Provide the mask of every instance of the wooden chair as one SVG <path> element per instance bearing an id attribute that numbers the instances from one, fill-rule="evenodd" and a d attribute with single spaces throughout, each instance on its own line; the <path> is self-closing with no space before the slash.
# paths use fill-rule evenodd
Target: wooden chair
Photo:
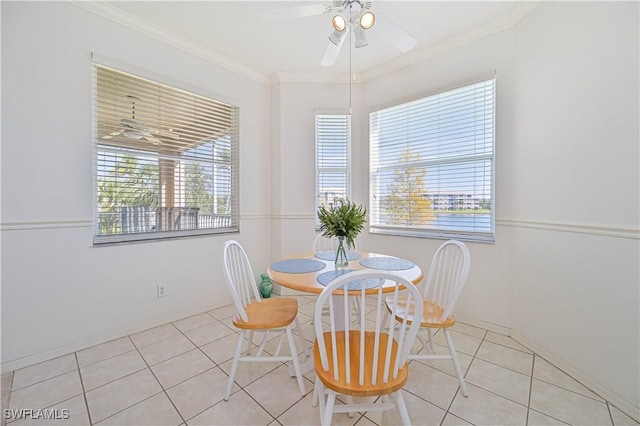
<path id="1" fill-rule="evenodd" d="M 260 299 L 257 284 L 246 253 L 237 241 L 231 240 L 224 243 L 223 254 L 224 275 L 236 309 L 236 313 L 233 319 L 233 325 L 240 330 L 238 341 L 224 399 L 228 401 L 239 362 L 283 362 L 292 361 L 301 396 L 304 396 L 306 392 L 298 358 L 298 354 L 291 329 L 294 321 L 306 356 L 306 347 L 303 335 L 297 318 L 298 304 L 296 298 L 278 298 Z M 278 332 L 280 336 L 274 356 L 264 354 L 264 347 L 270 331 Z M 264 332 L 264 336 L 254 356 L 251 355 L 254 332 Z M 291 356 L 279 356 L 283 339 L 286 333 Z M 248 343 L 246 353 L 242 355 L 242 344 L 248 331 Z"/>
<path id="2" fill-rule="evenodd" d="M 387 410 L 397 408 L 404 424 L 411 424 L 401 391 L 407 381 L 409 370 L 407 359 L 420 325 L 404 319 L 398 328 L 393 327 L 394 319 L 389 316 L 387 323 L 383 323 L 383 315 L 386 310 L 382 285 L 385 281 L 393 283 L 391 299 L 397 302 L 401 288 L 406 287 L 408 293 L 407 302 L 416 305 L 416 314 L 421 315 L 422 301 L 420 293 L 412 283 L 395 274 L 366 270 L 346 274 L 328 284 L 316 302 L 314 324 L 317 337 L 314 344 L 314 361 L 316 373 L 315 393 L 320 397 L 320 420 L 323 425 L 331 424 L 333 413 L 346 413 Z M 362 305 L 365 299 L 365 287 L 375 288 L 376 310 L 369 313 L 366 321 L 364 305 L 360 308 L 361 316 L 358 322 L 351 323 L 349 308 L 351 295 L 347 296 L 342 289 L 346 284 L 351 291 L 356 288 Z M 377 403 L 353 403 L 353 397 L 373 397 L 382 396 Z M 347 405 L 336 405 L 336 395 L 346 395 Z M 329 310 L 329 318 L 323 322 L 321 315 L 325 305 Z"/>
<path id="3" fill-rule="evenodd" d="M 397 321 L 401 322 L 407 319 L 421 318 L 420 327 L 426 329 L 428 333 L 428 340 L 423 339 L 418 333 L 418 338 L 424 347 L 421 353 L 409 355 L 409 359 L 429 360 L 440 359 L 452 359 L 463 396 L 469 396 L 463 374 L 456 353 L 451 334 L 449 330 L 456 322 L 453 312 L 454 306 L 467 280 L 470 266 L 470 254 L 466 245 L 459 241 L 449 240 L 442 244 L 435 253 L 428 271 L 422 295 L 423 301 L 423 311 L 422 315 L 417 314 L 413 305 L 407 305 L 405 299 L 394 300 L 387 298 L 386 303 L 389 313 L 396 311 L 395 317 Z M 435 354 L 433 347 L 433 334 L 436 329 L 442 329 L 448 347 L 449 355 L 443 355 Z"/>
<path id="4" fill-rule="evenodd" d="M 336 239 L 327 237 L 320 233 L 318 233 L 313 242 L 312 251 L 314 253 L 321 251 L 335 251 L 337 246 Z"/>

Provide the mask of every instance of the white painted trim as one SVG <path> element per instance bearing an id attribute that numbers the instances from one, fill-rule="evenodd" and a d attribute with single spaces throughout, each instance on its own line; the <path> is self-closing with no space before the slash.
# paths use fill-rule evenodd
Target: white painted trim
<path id="1" fill-rule="evenodd" d="M 474 318 L 465 316 L 463 315 L 455 314 L 456 320 L 461 323 L 484 329 L 506 336 L 510 336 L 511 332 L 510 328 L 493 323 L 488 322 Z"/>
<path id="2" fill-rule="evenodd" d="M 42 229 L 78 228 L 92 227 L 92 220 L 86 220 L 78 219 L 76 220 L 52 221 L 36 221 L 14 222 L 4 223 L 0 224 L 0 230 L 4 231 L 29 230 Z"/>
<path id="3" fill-rule="evenodd" d="M 516 332 L 512 330 L 511 337 L 519 343 L 528 348 L 541 357 L 564 372 L 608 402 L 635 420 L 640 422 L 640 408 L 607 388 L 594 381 L 582 373 L 561 360 L 542 347 Z"/>
<path id="4" fill-rule="evenodd" d="M 496 219 L 496 226 L 506 226 L 537 229 L 561 232 L 566 232 L 622 238 L 636 239 L 640 239 L 640 230 L 631 228 L 611 227 L 592 225 L 562 223 L 526 220 L 506 219 Z M 7 231 L 45 229 L 78 228 L 92 227 L 92 220 L 74 219 L 71 220 L 49 221 L 37 221 L 9 222 L 0 224 L 0 231 Z M 241 214 L 240 220 L 315 220 L 315 215 L 311 214 L 282 214 L 278 215 L 262 214 Z"/>
<path id="5" fill-rule="evenodd" d="M 147 36 L 190 54 L 233 72 L 268 86 L 271 86 L 271 79 L 265 74 L 255 69 L 239 63 L 212 50 L 186 39 L 163 28 L 140 18 L 121 9 L 101 1 L 87 1 L 67 0 L 72 4 Z"/>
<path id="6" fill-rule="evenodd" d="M 272 215 L 273 220 L 315 220 L 315 215 L 311 214 L 281 214 L 279 215 Z"/>
<path id="7" fill-rule="evenodd" d="M 271 220 L 272 216 L 268 214 L 240 214 L 240 220 Z"/>
<path id="8" fill-rule="evenodd" d="M 272 75 L 270 80 L 273 87 L 274 86 L 280 83 L 295 83 L 299 82 L 306 83 L 338 83 L 349 84 L 349 72 L 337 72 L 315 73 L 291 72 L 277 72 Z M 361 83 L 361 82 L 356 74 L 356 79 L 355 83 Z"/>
<path id="9" fill-rule="evenodd" d="M 149 323 L 142 326 L 135 327 L 121 333 L 102 336 L 88 339 L 75 343 L 36 354 L 8 361 L 3 361 L 0 368 L 2 374 L 36 364 L 79 351 L 117 339 L 138 333 L 156 327 L 218 308 L 222 306 L 211 307 L 210 306 L 197 309 L 193 309 L 174 315 L 167 320 L 161 320 Z"/>
<path id="10" fill-rule="evenodd" d="M 496 219 L 496 225 L 546 230 L 550 231 L 567 232 L 621 238 L 640 239 L 640 229 L 584 224 L 575 224 L 552 222 L 527 220 L 507 219 Z"/>

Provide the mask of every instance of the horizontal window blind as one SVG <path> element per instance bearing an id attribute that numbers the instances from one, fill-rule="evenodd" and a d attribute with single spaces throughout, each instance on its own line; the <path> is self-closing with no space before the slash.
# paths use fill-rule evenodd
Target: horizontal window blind
<path id="1" fill-rule="evenodd" d="M 494 154 L 495 129 L 495 78 L 370 113 L 370 224 L 372 232 L 492 241 L 494 234 Z"/>
<path id="2" fill-rule="evenodd" d="M 238 227 L 238 108 L 221 102 L 96 64 L 94 68 L 94 89 L 96 130 L 95 145 L 95 176 L 94 243 L 113 242 L 237 231 Z"/>
<path id="3" fill-rule="evenodd" d="M 315 118 L 316 160 L 316 211 L 322 205 L 328 208 L 334 204 L 337 199 L 343 199 L 350 196 L 350 162 L 351 120 L 350 115 L 326 114 L 317 114 Z M 316 225 L 318 228 L 320 224 L 316 213 Z"/>

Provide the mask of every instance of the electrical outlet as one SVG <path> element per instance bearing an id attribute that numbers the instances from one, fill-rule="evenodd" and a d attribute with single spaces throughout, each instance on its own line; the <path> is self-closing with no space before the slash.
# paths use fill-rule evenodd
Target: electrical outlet
<path id="1" fill-rule="evenodd" d="M 166 286 L 164 285 L 158 285 L 157 288 L 157 296 L 158 298 L 165 297 L 166 295 Z"/>

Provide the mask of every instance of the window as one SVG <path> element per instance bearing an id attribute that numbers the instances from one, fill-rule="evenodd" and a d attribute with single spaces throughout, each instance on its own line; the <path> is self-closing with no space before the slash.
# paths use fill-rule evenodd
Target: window
<path id="1" fill-rule="evenodd" d="M 316 155 L 316 211 L 321 204 L 327 207 L 332 206 L 336 199 L 350 197 L 350 138 L 351 124 L 350 115 L 324 114 L 317 114 L 315 121 Z M 320 225 L 316 214 L 316 227 Z"/>
<path id="2" fill-rule="evenodd" d="M 494 238 L 494 201 L 495 79 L 487 80 L 410 102 L 372 112 L 370 118 L 370 222 L 371 232 L 440 238 L 453 238 L 491 242 Z"/>
<path id="3" fill-rule="evenodd" d="M 94 65 L 95 119 L 95 173 L 94 244 L 238 231 L 238 109 L 233 106 L 99 65 Z"/>

